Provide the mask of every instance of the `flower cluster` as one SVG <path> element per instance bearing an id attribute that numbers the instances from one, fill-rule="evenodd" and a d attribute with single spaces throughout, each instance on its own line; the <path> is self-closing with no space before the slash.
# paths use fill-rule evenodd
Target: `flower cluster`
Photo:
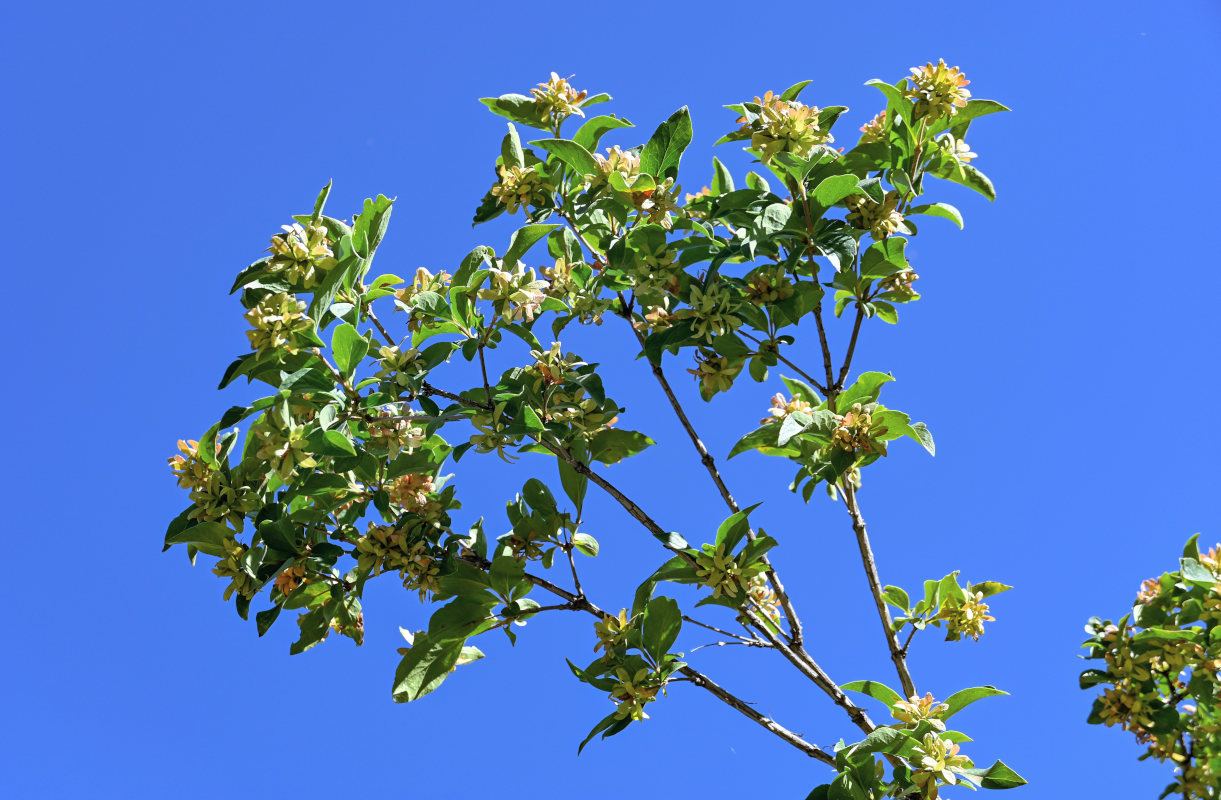
<path id="1" fill-rule="evenodd" d="M 235 592 L 245 598 L 253 597 L 260 588 L 245 560 L 250 548 L 247 545 L 237 542 L 233 536 L 224 538 L 223 546 L 226 556 L 220 559 L 213 568 L 213 573 L 219 577 L 231 579 L 222 598 L 227 601 Z"/>
<path id="2" fill-rule="evenodd" d="M 756 97 L 754 101 L 759 108 L 758 114 L 740 117 L 738 122 L 743 124 L 742 132 L 750 134 L 751 147 L 760 153 L 762 162 L 766 164 L 779 152 L 789 152 L 800 158 L 807 158 L 816 146 L 835 141 L 830 132 L 820 129 L 819 108 L 805 105 L 795 100 L 783 100 L 769 91 L 763 98 Z"/>
<path id="3" fill-rule="evenodd" d="M 760 419 L 760 424 L 766 424 L 782 422 L 785 417 L 795 412 L 812 413 L 814 407 L 810 403 L 798 397 L 793 397 L 785 401 L 784 394 L 778 393 L 771 398 L 771 407 L 768 411 L 769 416 Z"/>
<path id="4" fill-rule="evenodd" d="M 377 416 L 368 422 L 368 430 L 369 444 L 376 448 L 385 450 L 391 460 L 401 453 L 411 454 L 425 439 L 424 426 L 415 423 L 405 409 L 394 406 L 388 406 L 379 410 Z"/>
<path id="5" fill-rule="evenodd" d="M 737 300 L 733 292 L 729 287 L 719 283 L 713 283 L 707 286 L 692 285 L 687 302 L 689 307 L 681 309 L 673 314 L 673 320 L 690 320 L 694 336 L 706 342 L 710 342 L 717 336 L 733 331 L 741 325 L 741 320 L 733 313 Z"/>
<path id="6" fill-rule="evenodd" d="M 583 176 L 584 182 L 591 191 L 606 185 L 612 173 L 619 173 L 628 184 L 640 173 L 640 159 L 637 153 L 622 150 L 618 145 L 606 149 L 608 153 L 605 157 L 598 153 L 592 153 L 598 168 L 598 172 Z"/>
<path id="7" fill-rule="evenodd" d="M 569 116 L 575 115 L 585 117 L 580 105 L 587 98 L 587 92 L 575 90 L 566 80 L 553 71 L 548 82 L 538 84 L 537 88 L 530 89 L 540 113 L 549 119 L 553 127 Z"/>
<path id="8" fill-rule="evenodd" d="M 886 133 L 886 110 L 882 110 L 872 119 L 860 128 L 862 135 L 860 141 L 863 144 L 885 141 Z"/>
<path id="9" fill-rule="evenodd" d="M 931 693 L 927 693 L 923 698 L 914 695 L 907 700 L 900 700 L 893 704 L 891 711 L 892 717 L 897 720 L 905 726 L 914 728 L 922 722 L 928 722 L 936 731 L 945 731 L 945 724 L 942 717 L 949 709 L 948 705 L 935 701 Z"/>
<path id="10" fill-rule="evenodd" d="M 939 796 L 939 784 L 955 785 L 962 779 L 974 784 L 974 778 L 964 774 L 964 770 L 971 769 L 974 765 L 970 759 L 959 754 L 959 745 L 931 732 L 924 735 L 920 743 L 915 746 L 913 755 L 909 758 L 917 768 L 912 775 L 912 781 L 921 791 L 920 797 L 930 800 L 936 800 Z"/>
<path id="11" fill-rule="evenodd" d="M 914 289 L 912 285 L 920 276 L 909 268 L 895 273 L 879 281 L 878 286 L 879 291 L 887 294 L 887 299 L 899 302 L 908 302 L 919 298 L 919 294 Z"/>
<path id="12" fill-rule="evenodd" d="M 379 359 L 376 376 L 382 380 L 391 382 L 400 387 L 405 387 L 409 385 L 411 377 L 423 371 L 423 365 L 418 361 L 419 351 L 413 347 L 403 352 L 398 346 L 388 345 L 380 347 L 378 351 Z"/>
<path id="13" fill-rule="evenodd" d="M 541 305 L 546 298 L 546 292 L 549 287 L 548 281 L 539 279 L 534 271 L 518 263 L 512 271 L 501 268 L 503 263 L 497 260 L 498 266 L 489 270 L 489 278 L 490 286 L 479 290 L 478 298 L 492 302 L 496 314 L 515 322 L 532 322 L 539 312 Z"/>
<path id="14" fill-rule="evenodd" d="M 793 295 L 794 287 L 791 279 L 784 267 L 779 265 L 757 269 L 747 276 L 745 292 L 747 299 L 755 305 L 760 306 L 785 300 Z"/>
<path id="15" fill-rule="evenodd" d="M 664 680 L 647 668 L 641 668 L 630 674 L 627 669 L 620 667 L 615 670 L 617 680 L 610 693 L 610 697 L 617 702 L 616 719 L 625 719 L 629 718 L 633 721 L 640 721 L 649 717 L 643 710 L 646 704 L 655 700 L 657 694 L 664 685 Z"/>
<path id="16" fill-rule="evenodd" d="M 398 571 L 406 588 L 419 591 L 421 602 L 429 592 L 435 592 L 439 587 L 438 577 L 440 565 L 434 549 L 424 540 L 412 540 L 407 533 L 392 526 L 370 523 L 365 535 L 357 540 L 355 553 L 360 569 L 374 575 L 385 572 Z"/>
<path id="17" fill-rule="evenodd" d="M 896 190 L 891 190 L 885 194 L 883 201 L 879 203 L 867 195 L 859 194 L 846 198 L 845 203 L 850 211 L 845 220 L 856 228 L 869 231 L 871 237 L 876 240 L 881 240 L 894 233 L 911 233 L 910 229 L 905 224 L 903 215 L 897 210 L 901 198 Z"/>
<path id="18" fill-rule="evenodd" d="M 706 544 L 695 558 L 696 564 L 696 576 L 702 585 L 712 589 L 714 597 L 725 597 L 736 599 L 742 596 L 744 588 L 748 586 L 753 578 L 764 571 L 764 567 L 760 562 L 747 566 L 740 564 L 734 555 L 728 551 L 724 544 L 715 546 Z"/>
<path id="19" fill-rule="evenodd" d="M 728 391 L 732 386 L 735 379 L 742 369 L 742 363 L 731 359 L 712 350 L 700 348 L 696 355 L 696 369 L 687 369 L 688 373 L 692 374 L 700 385 L 701 395 L 707 398 L 719 392 Z"/>
<path id="20" fill-rule="evenodd" d="M 395 292 L 395 297 L 398 302 L 395 309 L 402 308 L 410 311 L 410 301 L 423 292 L 432 292 L 444 294 L 451 281 L 451 277 L 449 273 L 443 270 L 435 275 L 424 267 L 419 267 L 416 272 L 411 284 Z"/>
<path id="21" fill-rule="evenodd" d="M 857 451 L 867 454 L 878 453 L 886 455 L 886 443 L 879 438 L 889 432 L 885 426 L 875 425 L 872 414 L 876 408 L 876 404 L 863 405 L 855 402 L 846 415 L 836 415 L 838 425 L 832 434 L 832 441 L 835 446 L 848 451 Z"/>
<path id="22" fill-rule="evenodd" d="M 264 298 L 244 315 L 253 328 L 247 334 L 252 349 L 261 355 L 278 350 L 295 354 L 299 348 L 295 335 L 310 329 L 314 321 L 305 315 L 307 304 L 288 293 L 275 293 Z"/>
<path id="23" fill-rule="evenodd" d="M 499 180 L 490 190 L 491 194 L 501 203 L 505 205 L 508 213 L 515 213 L 519 208 L 545 205 L 554 188 L 534 166 L 513 166 L 503 165 L 498 168 Z"/>
<path id="24" fill-rule="evenodd" d="M 281 408 L 275 408 L 262 415 L 251 428 L 250 435 L 256 442 L 255 457 L 265 463 L 286 484 L 297 472 L 298 468 L 311 469 L 317 466 L 317 461 L 311 454 L 305 427 Z"/>
<path id="25" fill-rule="evenodd" d="M 283 233 L 274 235 L 268 250 L 271 254 L 266 267 L 267 272 L 273 274 L 283 273 L 290 283 L 307 289 L 318 283 L 337 262 L 325 227 L 312 224 L 307 228 L 298 223 L 282 226 Z"/>
<path id="26" fill-rule="evenodd" d="M 608 615 L 596 622 L 594 626 L 597 642 L 594 648 L 595 652 L 604 651 L 604 656 L 610 656 L 612 651 L 623 648 L 626 644 L 627 637 L 636 619 L 630 618 L 626 609 L 622 609 L 616 617 Z"/>
<path id="27" fill-rule="evenodd" d="M 989 605 L 983 602 L 983 593 L 977 592 L 973 594 L 967 594 L 962 602 L 946 602 L 939 613 L 938 617 L 946 622 L 948 641 L 960 641 L 963 636 L 969 636 L 976 642 L 984 632 L 984 622 L 996 621 L 989 613 Z"/>
<path id="28" fill-rule="evenodd" d="M 407 512 L 414 514 L 426 520 L 435 521 L 443 514 L 444 507 L 437 494 L 433 476 L 428 474 L 406 474 L 392 480 L 386 488 L 390 501 Z"/>
<path id="29" fill-rule="evenodd" d="M 912 76 L 907 79 L 911 84 L 904 92 L 904 97 L 915 99 L 914 118 L 935 121 L 943 117 L 957 115 L 958 109 L 966 106 L 971 93 L 963 87 L 970 83 L 958 67 L 948 67 L 942 58 L 935 67 L 931 62 L 922 67 L 911 68 Z"/>

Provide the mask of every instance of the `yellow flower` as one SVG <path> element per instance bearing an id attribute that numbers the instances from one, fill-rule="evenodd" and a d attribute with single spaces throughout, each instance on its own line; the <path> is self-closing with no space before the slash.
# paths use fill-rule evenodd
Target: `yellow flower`
<path id="1" fill-rule="evenodd" d="M 551 72 L 550 80 L 531 90 L 537 106 L 543 114 L 549 117 L 553 125 L 572 115 L 585 116 L 579 105 L 586 99 L 587 92 L 575 90 L 566 79 L 559 77 L 557 73 Z"/>
<path id="2" fill-rule="evenodd" d="M 907 79 L 912 85 L 903 91 L 905 96 L 916 100 L 914 114 L 916 118 L 926 118 L 931 121 L 947 116 L 953 116 L 957 114 L 958 109 L 966 106 L 971 93 L 963 87 L 970 83 L 965 77 L 958 67 L 948 67 L 942 58 L 935 67 L 931 62 L 924 66 L 911 68 L 912 76 Z"/>
<path id="3" fill-rule="evenodd" d="M 859 129 L 862 135 L 859 143 L 869 143 L 885 141 L 886 133 L 885 121 L 887 113 L 886 110 L 882 110 L 872 119 Z"/>

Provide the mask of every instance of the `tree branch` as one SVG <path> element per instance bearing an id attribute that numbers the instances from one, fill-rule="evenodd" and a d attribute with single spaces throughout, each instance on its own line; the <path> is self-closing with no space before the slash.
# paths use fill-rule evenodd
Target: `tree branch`
<path id="1" fill-rule="evenodd" d="M 892 626 L 892 618 L 882 592 L 882 586 L 870 544 L 865 523 L 860 513 L 854 487 L 848 481 L 845 487 L 837 487 L 852 520 L 852 525 L 857 538 L 858 546 L 880 621 L 883 626 L 892 661 L 902 684 L 906 698 L 916 697 L 916 689 L 906 661 L 906 648 L 899 645 L 897 633 Z"/>
<path id="2" fill-rule="evenodd" d="M 835 765 L 835 757 L 756 710 L 749 704 L 723 688 L 690 666 L 685 666 L 679 670 L 692 683 L 708 691 L 720 700 L 808 755 L 831 766 Z M 541 577 L 526 572 L 523 579 L 567 601 L 565 604 L 546 608 L 582 610 L 604 620 L 612 616 L 582 596 L 577 596 Z M 459 560 L 486 571 L 491 565 L 488 560 L 472 556 L 460 556 Z M 532 614 L 544 609 L 535 609 Z"/>

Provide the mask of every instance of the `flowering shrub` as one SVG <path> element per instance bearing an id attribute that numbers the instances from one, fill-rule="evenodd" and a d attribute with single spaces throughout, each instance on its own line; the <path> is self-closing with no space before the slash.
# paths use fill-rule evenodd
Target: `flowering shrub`
<path id="1" fill-rule="evenodd" d="M 906 656 L 917 632 L 944 626 L 948 640 L 978 639 L 994 616 L 984 599 L 1010 588 L 997 582 L 961 583 L 956 572 L 926 583 L 916 601 L 879 578 L 860 502 L 863 472 L 908 440 L 933 453 L 928 427 L 880 401 L 889 373 L 852 370 L 856 344 L 873 320 L 895 325 L 899 306 L 920 300 L 905 249 L 920 216 L 963 222 L 950 204 L 921 201 L 927 185 L 943 179 L 994 197 L 964 140 L 973 121 L 1005 107 L 969 96 L 962 72 L 939 62 L 893 84 L 875 80 L 886 107 L 864 123 L 856 146 L 833 148 L 844 107 L 807 105 L 800 98 L 809 81 L 730 106 L 738 121 L 721 142 L 743 142 L 761 166 L 738 183 L 718 158 L 708 187 L 689 195 L 678 184 L 680 160 L 694 133 L 687 108 L 675 112 L 640 146 L 627 119 L 592 112 L 610 96 L 579 91 L 557 75 L 529 92 L 482 100 L 510 124 L 474 222 L 520 214 L 524 222 L 502 249 L 478 246 L 448 271 L 417 269 L 411 280 L 369 272 L 394 206 L 384 195 L 367 201 L 350 223 L 325 214 L 330 186 L 271 241 L 270 254 L 242 271 L 234 283 L 251 326 L 249 348 L 223 373 L 222 388 L 240 377 L 270 385 L 271 395 L 230 411 L 170 461 L 192 504 L 171 523 L 164 543 L 211 557 L 243 619 L 260 596 L 267 604 L 254 615 L 260 636 L 285 612 L 298 616 L 297 654 L 335 633 L 362 642 L 364 586 L 388 574 L 435 608 L 424 630 L 410 631 L 391 690 L 395 701 L 413 701 L 436 690 L 456 668 L 483 657 L 470 640 L 496 630 L 515 640 L 517 623 L 557 610 L 592 615 L 595 660 L 571 671 L 614 705 L 580 746 L 648 719 L 646 708 L 685 684 L 700 689 L 833 770 L 811 798 L 938 797 L 947 785 L 1005 789 L 1025 782 L 1002 762 L 976 768 L 948 720 L 972 702 L 1004 693 L 991 687 L 966 688 L 940 701 L 918 692 Z M 783 542 L 752 526 L 687 416 L 665 369 L 677 360 L 706 402 L 746 382 L 782 384 L 765 416 L 726 456 L 783 456 L 797 469 L 792 489 L 808 501 L 820 485 L 846 512 L 900 691 L 873 680 L 837 684 L 811 654 L 797 610 L 768 554 Z M 664 393 L 729 514 L 716 531 L 668 531 L 607 477 L 626 459 L 655 444 L 646 433 L 626 428 L 598 368 L 560 343 L 569 324 L 618 328 Z M 677 647 L 680 634 L 702 630 L 784 660 L 843 711 L 864 738 L 827 747 L 794 733 L 700 672 Z M 591 485 L 620 504 L 666 553 L 651 575 L 612 606 L 599 606 L 582 588 L 579 563 L 601 547 L 585 529 L 585 500 Z M 491 536 L 480 523 L 458 530 L 459 486 L 445 465 L 483 454 L 558 469 L 556 485 L 531 476 L 506 504 L 507 530 Z M 820 344 L 821 363 L 802 366 L 791 354 L 799 322 Z M 845 313 L 852 322 L 846 352 L 832 354 L 826 328 Z M 689 610 L 658 591 L 664 583 L 688 584 L 701 599 Z M 896 723 L 876 724 L 848 691 L 876 700 Z M 458 357 L 478 366 L 476 385 L 462 384 L 448 366 Z M 233 426 L 253 417 L 245 437 Z M 523 144 L 524 127 L 542 132 Z"/>
<path id="2" fill-rule="evenodd" d="M 1105 666 L 1085 670 L 1079 678 L 1082 689 L 1101 687 L 1103 692 L 1095 699 L 1088 722 L 1127 730 L 1147 749 L 1142 758 L 1154 758 L 1174 766 L 1174 782 L 1167 786 L 1161 797 L 1179 794 L 1186 800 L 1221 797 L 1221 675 L 1221 544 L 1201 554 L 1194 535 L 1184 548 L 1179 570 L 1143 582 L 1130 614 L 1115 623 L 1095 617 L 1086 624 L 1088 659 L 1104 661 Z"/>

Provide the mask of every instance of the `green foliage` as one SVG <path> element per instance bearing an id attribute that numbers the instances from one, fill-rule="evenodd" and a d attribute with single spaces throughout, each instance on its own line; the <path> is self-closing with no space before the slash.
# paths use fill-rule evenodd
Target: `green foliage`
<path id="1" fill-rule="evenodd" d="M 907 248 L 917 214 L 963 220 L 953 205 L 920 201 L 929 175 L 994 195 L 963 139 L 970 121 L 1003 108 L 993 101 L 969 100 L 957 71 L 941 66 L 892 85 L 874 81 L 887 100 L 887 112 L 865 125 L 856 146 L 831 147 L 844 106 L 815 107 L 797 100 L 809 81 L 731 107 L 739 125 L 720 141 L 743 142 L 759 168 L 737 177 L 715 158 L 709 188 L 685 195 L 678 184 L 683 154 L 694 139 L 692 116 L 683 106 L 646 139 L 623 117 L 585 114 L 610 96 L 579 91 L 557 74 L 530 91 L 481 101 L 509 124 L 498 151 L 487 152 L 495 181 L 475 207 L 475 225 L 507 213 L 525 218 L 503 247 L 478 246 L 447 271 L 370 275 L 394 202 L 382 195 L 366 200 L 350 225 L 323 214 L 331 185 L 233 283 L 250 323 L 250 348 L 224 371 L 221 387 L 241 377 L 271 386 L 268 397 L 231 409 L 197 441 L 182 442 L 171 464 L 192 505 L 170 524 L 164 543 L 210 557 L 243 619 L 257 600 L 256 630 L 262 636 L 286 610 L 298 613 L 297 654 L 336 634 L 363 642 L 363 591 L 369 580 L 391 575 L 431 607 L 426 626 L 410 631 L 391 688 L 396 702 L 413 702 L 437 690 L 457 668 L 484 657 L 471 640 L 498 630 L 514 642 L 528 621 L 557 610 L 591 614 L 597 659 L 571 672 L 614 705 L 580 745 L 623 732 L 681 680 L 702 689 L 836 770 L 834 780 L 812 797 L 936 797 L 938 785 L 1008 788 L 1024 782 L 1002 763 L 980 770 L 956 749 L 967 740 L 941 722 L 972 701 L 1000 692 L 990 687 L 962 690 L 940 704 L 918 699 L 896 635 L 945 625 L 948 639 L 979 638 L 989 609 L 982 599 L 1010 587 L 994 582 L 960 585 L 954 573 L 929 583 L 917 604 L 898 587 L 881 588 L 871 556 L 863 560 L 904 694 L 871 681 L 846 685 L 888 705 L 899 725 L 864 727 L 865 739 L 831 753 L 779 727 L 689 665 L 678 641 L 705 633 L 781 655 L 859 722 L 863 718 L 808 654 L 794 605 L 768 556 L 782 541 L 752 527 L 750 508 L 737 507 L 663 371 L 680 358 L 704 401 L 787 368 L 767 418 L 731 450 L 787 457 L 799 467 L 792 488 L 808 499 L 820 483 L 849 509 L 857 538 L 868 543 L 857 498 L 863 470 L 888 455 L 888 443 L 905 436 L 934 452 L 928 428 L 878 401 L 890 373 L 865 370 L 849 381 L 857 338 L 876 320 L 897 324 L 897 306 L 919 300 Z M 645 416 L 629 420 L 604 384 L 601 370 L 557 341 L 569 325 L 599 325 L 614 317 L 670 400 L 730 512 L 716 531 L 667 531 L 607 478 L 654 443 Z M 598 556 L 602 545 L 583 528 L 590 484 L 619 503 L 667 553 L 618 614 L 596 606 L 580 586 L 579 560 Z M 503 533 L 457 524 L 463 459 L 493 454 L 527 472 L 520 492 L 506 501 Z M 839 362 L 830 354 L 823 310 L 853 317 L 849 346 Z M 795 362 L 798 327 L 817 334 L 824 363 L 805 371 Z M 655 591 L 661 583 L 685 584 L 687 608 Z M 604 546 L 635 546 L 618 535 Z M 244 437 L 231 427 L 252 417 Z"/>
<path id="2" fill-rule="evenodd" d="M 1217 798 L 1221 781 L 1221 613 L 1221 544 L 1202 554 L 1197 548 L 1198 533 L 1186 542 L 1178 570 L 1144 581 L 1130 613 L 1116 623 L 1093 616 L 1087 624 L 1086 659 L 1101 661 L 1098 667 L 1081 672 L 1080 687 L 1089 691 L 1102 686 L 1102 693 L 1096 697 L 1087 722 L 1130 731 L 1147 750 L 1141 758 L 1154 758 L 1173 767 L 1174 779 L 1161 796 L 1176 795 L 1188 800 Z"/>

